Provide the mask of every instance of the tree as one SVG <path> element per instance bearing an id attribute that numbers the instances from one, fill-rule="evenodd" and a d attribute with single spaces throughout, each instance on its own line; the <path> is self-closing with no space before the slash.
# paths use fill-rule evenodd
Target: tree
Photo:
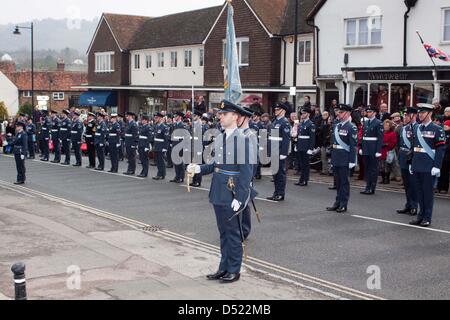
<path id="1" fill-rule="evenodd" d="M 8 111 L 4 102 L 2 101 L 0 101 L 0 121 L 3 121 L 8 119 Z"/>
<path id="2" fill-rule="evenodd" d="M 30 104 L 25 104 L 20 106 L 17 114 L 23 113 L 28 115 L 31 116 L 32 116 L 33 108 L 34 107 Z"/>

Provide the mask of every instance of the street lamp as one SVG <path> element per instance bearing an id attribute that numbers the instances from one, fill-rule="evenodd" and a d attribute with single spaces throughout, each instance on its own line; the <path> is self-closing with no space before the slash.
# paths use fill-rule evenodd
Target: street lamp
<path id="1" fill-rule="evenodd" d="M 31 89 L 32 103 L 31 103 L 34 110 L 34 26 L 32 22 L 30 26 L 31 27 L 17 26 L 19 25 L 16 26 L 14 31 L 13 32 L 14 35 L 21 35 L 20 29 L 27 29 L 31 31 L 31 84 L 32 88 Z"/>

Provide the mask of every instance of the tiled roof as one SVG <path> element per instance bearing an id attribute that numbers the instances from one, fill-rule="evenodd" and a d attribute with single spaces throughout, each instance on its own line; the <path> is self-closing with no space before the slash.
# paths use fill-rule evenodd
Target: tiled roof
<path id="1" fill-rule="evenodd" d="M 298 0 L 298 12 L 299 12 L 297 28 L 298 28 L 298 33 L 308 33 L 313 32 L 313 27 L 309 26 L 306 22 L 307 18 L 309 14 L 320 0 Z M 288 0 L 288 4 L 286 8 L 284 19 L 284 23 L 281 29 L 280 35 L 287 35 L 294 34 L 295 7 L 295 0 Z"/>
<path id="2" fill-rule="evenodd" d="M 271 34 L 275 35 L 280 34 L 284 21 L 285 13 L 289 0 L 246 0 L 250 6 L 254 11 L 258 17 Z"/>
<path id="3" fill-rule="evenodd" d="M 150 17 L 140 16 L 127 15 L 104 13 L 104 16 L 112 30 L 112 31 L 118 42 L 121 49 L 125 50 L 130 48 L 131 43 L 133 38 L 135 34 L 140 32 L 145 22 L 153 18 Z"/>
<path id="4" fill-rule="evenodd" d="M 141 29 L 134 34 L 134 38 L 131 42 L 130 49 L 136 50 L 141 49 L 169 47 L 193 44 L 201 44 L 206 37 L 209 31 L 216 20 L 223 7 L 224 6 L 217 6 L 204 9 L 174 14 L 150 19 L 144 22 Z"/>
<path id="5" fill-rule="evenodd" d="M 40 71 L 36 71 L 34 74 L 34 84 L 35 90 L 50 91 L 50 78 L 53 82 L 51 88 L 52 91 L 80 91 L 71 88 L 74 86 L 78 86 L 87 82 L 87 73 L 82 72 Z M 15 71 L 17 72 L 8 73 L 4 74 L 17 86 L 19 90 L 31 90 L 31 71 Z"/>

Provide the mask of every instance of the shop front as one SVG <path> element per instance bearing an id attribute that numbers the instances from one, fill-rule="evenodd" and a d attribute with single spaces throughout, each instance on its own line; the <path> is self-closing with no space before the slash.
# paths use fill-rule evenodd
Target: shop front
<path id="1" fill-rule="evenodd" d="M 117 91 L 113 90 L 111 91 L 89 91 L 82 94 L 79 98 L 78 102 L 81 109 L 87 110 L 91 110 L 92 112 L 96 112 L 100 109 L 104 109 L 108 113 L 118 113 L 118 95 Z"/>
<path id="2" fill-rule="evenodd" d="M 139 117 L 145 114 L 150 115 L 161 111 L 166 110 L 167 91 L 145 90 L 136 90 L 130 92 L 129 99 L 129 111 L 136 113 Z"/>
<path id="3" fill-rule="evenodd" d="M 397 70 L 344 70 L 344 78 L 348 81 L 343 83 L 341 95 L 348 96 L 347 102 L 355 107 L 362 105 L 376 105 L 379 109 L 382 104 L 386 104 L 390 113 L 403 111 L 406 107 L 420 103 L 432 103 L 434 98 L 441 99 L 448 95 L 450 87 L 450 72 L 436 72 L 431 69 L 401 69 Z"/>
<path id="4" fill-rule="evenodd" d="M 192 110 L 192 97 L 194 94 L 194 101 L 198 101 L 199 97 L 203 97 L 206 101 L 207 97 L 207 91 L 196 91 L 194 87 L 194 92 L 190 91 L 168 91 L 167 108 L 167 112 L 173 113 L 177 111 L 181 111 L 185 112 Z"/>

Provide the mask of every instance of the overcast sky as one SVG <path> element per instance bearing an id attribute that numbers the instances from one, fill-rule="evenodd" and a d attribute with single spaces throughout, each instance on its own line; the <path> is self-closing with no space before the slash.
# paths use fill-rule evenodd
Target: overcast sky
<path id="1" fill-rule="evenodd" d="M 37 0 L 15 0 L 11 1 L 2 1 L 0 19 L 0 24 L 25 22 L 36 19 L 53 18 L 60 19 L 64 18 L 75 19 L 84 19 L 91 20 L 96 17 L 100 17 L 103 12 L 113 13 L 132 14 L 148 16 L 158 16 L 185 11 L 198 9 L 223 4 L 225 0 Z"/>

